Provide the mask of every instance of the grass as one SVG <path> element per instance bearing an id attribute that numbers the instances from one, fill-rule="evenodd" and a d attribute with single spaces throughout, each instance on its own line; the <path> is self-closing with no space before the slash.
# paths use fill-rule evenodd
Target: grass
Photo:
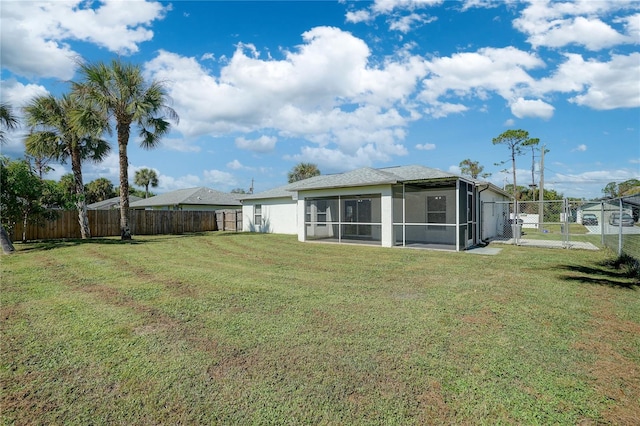
<path id="1" fill-rule="evenodd" d="M 0 385 L 1 423 L 6 424 L 590 424 L 598 423 L 633 424 L 640 415 L 640 300 L 638 283 L 612 267 L 611 253 L 503 246 L 499 256 L 359 246 L 300 243 L 294 237 L 264 234 L 209 233 L 189 236 L 136 237 L 132 244 L 112 239 L 16 244 L 16 255 L 2 257 Z"/>

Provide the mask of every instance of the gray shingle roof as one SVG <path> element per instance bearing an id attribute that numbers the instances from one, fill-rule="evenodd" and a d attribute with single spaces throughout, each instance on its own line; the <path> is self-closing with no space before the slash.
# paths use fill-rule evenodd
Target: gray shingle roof
<path id="1" fill-rule="evenodd" d="M 418 181 L 448 178 L 457 178 L 458 176 L 435 169 L 417 165 L 411 166 L 403 166 L 374 169 L 366 167 L 340 174 L 330 175 L 323 175 L 304 180 L 294 183 L 290 189 L 298 191 L 305 190 L 360 186 L 369 186 L 383 184 L 393 184 L 401 182 Z"/>
<path id="2" fill-rule="evenodd" d="M 105 200 L 94 203 L 88 204 L 87 208 L 91 210 L 108 210 L 114 208 L 120 208 L 120 196 Z M 130 204 L 137 201 L 142 200 L 142 198 L 140 197 L 130 195 L 129 200 Z"/>
<path id="3" fill-rule="evenodd" d="M 401 182 L 411 182 L 450 178 L 458 178 L 459 176 L 439 170 L 418 165 L 410 165 L 375 169 L 367 167 L 354 170 L 345 173 L 325 175 L 320 175 L 255 194 L 246 194 L 241 197 L 242 200 L 279 198 L 292 197 L 292 192 L 317 189 L 380 185 L 385 184 L 393 184 Z"/>
<path id="4" fill-rule="evenodd" d="M 194 188 L 182 189 L 162 194 L 135 202 L 129 205 L 133 208 L 163 206 L 188 205 L 209 205 L 232 206 L 240 206 L 239 196 L 242 194 L 234 194 L 221 192 L 207 187 L 198 187 Z"/>
<path id="5" fill-rule="evenodd" d="M 436 169 L 418 165 L 410 165 L 408 166 L 401 166 L 378 169 L 385 172 L 390 173 L 398 177 L 398 182 L 420 181 L 425 180 L 451 178 L 458 178 L 458 175 L 453 174 Z"/>
<path id="6" fill-rule="evenodd" d="M 288 184 L 283 186 L 278 187 L 257 193 L 253 194 L 240 194 L 240 200 L 264 199 L 283 198 L 293 198 L 293 193 L 290 189 L 293 184 Z"/>

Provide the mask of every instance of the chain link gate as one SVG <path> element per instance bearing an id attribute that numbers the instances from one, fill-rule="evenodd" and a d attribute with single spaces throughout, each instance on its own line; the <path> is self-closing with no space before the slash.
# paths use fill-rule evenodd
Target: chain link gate
<path id="1" fill-rule="evenodd" d="M 531 245 L 568 248 L 577 247 L 585 248 L 583 242 L 593 243 L 598 241 L 597 232 L 593 232 L 586 226 L 577 222 L 579 212 L 582 202 L 574 202 L 564 199 L 562 200 L 527 201 L 506 201 L 484 202 L 482 206 L 482 225 L 496 228 L 483 230 L 483 235 L 493 235 L 492 241 L 509 243 L 517 245 Z"/>

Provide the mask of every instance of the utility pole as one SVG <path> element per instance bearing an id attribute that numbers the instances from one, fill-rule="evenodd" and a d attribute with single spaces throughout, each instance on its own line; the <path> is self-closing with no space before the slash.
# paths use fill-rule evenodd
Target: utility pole
<path id="1" fill-rule="evenodd" d="M 544 212 L 544 157 L 546 149 L 544 144 L 541 149 L 540 166 L 540 179 L 539 186 L 540 184 L 539 199 L 539 218 L 538 222 L 539 224 L 539 232 L 543 232 Z"/>

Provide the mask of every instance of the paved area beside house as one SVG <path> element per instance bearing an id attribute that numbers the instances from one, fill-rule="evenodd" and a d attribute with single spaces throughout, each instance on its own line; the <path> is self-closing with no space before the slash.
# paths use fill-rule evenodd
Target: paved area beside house
<path id="1" fill-rule="evenodd" d="M 489 247 L 474 247 L 464 251 L 467 253 L 473 254 L 488 255 L 497 255 L 502 250 L 501 248 Z"/>
<path id="2" fill-rule="evenodd" d="M 569 248 L 574 249 L 595 250 L 599 250 L 599 248 L 593 244 L 588 242 L 570 241 L 565 245 L 562 241 L 546 240 L 541 240 L 521 238 L 518 245 L 521 246 L 540 247 L 545 248 Z M 492 243 L 507 244 L 514 244 L 514 239 L 505 239 L 503 240 L 493 240 Z"/>

